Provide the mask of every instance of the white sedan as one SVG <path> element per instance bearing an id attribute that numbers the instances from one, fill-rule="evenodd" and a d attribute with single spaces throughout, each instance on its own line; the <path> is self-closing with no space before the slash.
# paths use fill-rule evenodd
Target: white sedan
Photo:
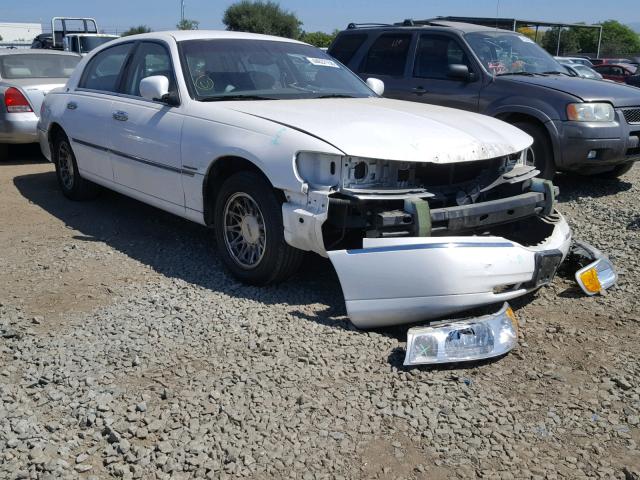
<path id="1" fill-rule="evenodd" d="M 219 254 L 231 273 L 244 282 L 261 285 L 284 280 L 296 271 L 306 250 L 330 257 L 339 277 L 350 317 L 355 325 L 366 328 L 419 321 L 511 299 L 549 282 L 569 249 L 572 234 L 564 218 L 555 211 L 555 186 L 535 178 L 535 168 L 525 164 L 525 152 L 533 140 L 523 132 L 494 118 L 446 108 L 380 98 L 384 85 L 378 80 L 364 82 L 322 51 L 294 40 L 235 32 L 184 31 L 146 34 L 117 39 L 87 55 L 65 87 L 46 96 L 39 126 L 42 151 L 55 164 L 60 187 L 67 197 L 77 200 L 94 196 L 98 184 L 212 228 Z"/>

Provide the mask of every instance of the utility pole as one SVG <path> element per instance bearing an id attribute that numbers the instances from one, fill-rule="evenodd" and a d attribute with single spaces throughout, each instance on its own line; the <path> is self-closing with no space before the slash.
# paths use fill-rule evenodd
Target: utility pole
<path id="1" fill-rule="evenodd" d="M 184 21 L 185 2 L 185 1 L 186 0 L 181 0 L 181 15 L 180 20 L 181 18 L 181 23 L 185 22 Z"/>

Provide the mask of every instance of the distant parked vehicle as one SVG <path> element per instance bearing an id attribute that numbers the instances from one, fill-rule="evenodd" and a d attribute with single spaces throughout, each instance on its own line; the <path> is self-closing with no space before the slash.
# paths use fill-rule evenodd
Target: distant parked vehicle
<path id="1" fill-rule="evenodd" d="M 588 67 L 592 67 L 594 65 L 593 64 L 589 59 L 581 57 L 561 57 L 555 56 L 557 57 L 554 57 L 559 63 L 564 64 L 569 63 L 574 64 L 578 64 L 583 65 Z"/>
<path id="2" fill-rule="evenodd" d="M 596 71 L 602 75 L 604 79 L 612 80 L 619 83 L 625 83 L 634 86 L 640 86 L 640 72 L 637 66 L 627 64 L 602 64 L 594 67 Z"/>
<path id="3" fill-rule="evenodd" d="M 565 67 L 569 72 L 575 76 L 585 78 L 595 79 L 599 80 L 603 78 L 602 75 L 597 72 L 592 68 L 583 64 L 579 63 L 575 63 L 567 57 L 554 57 L 557 61 Z"/>
<path id="4" fill-rule="evenodd" d="M 81 57 L 72 53 L 53 51 L 45 51 L 22 49 L 8 49 L 0 52 L 0 159 L 5 159 L 7 152 L 7 144 L 38 143 L 37 124 L 41 105 L 46 94 L 52 89 L 63 86 L 74 70 Z"/>
<path id="5" fill-rule="evenodd" d="M 44 33 L 35 37 L 31 46 L 32 49 L 49 49 L 69 51 L 84 55 L 95 48 L 113 39 L 120 38 L 116 35 L 111 35 L 98 33 L 98 26 L 95 19 L 86 17 L 77 18 L 69 17 L 54 17 L 51 22 L 51 33 Z"/>
<path id="6" fill-rule="evenodd" d="M 527 159 L 536 165 L 544 178 L 551 179 L 557 171 L 578 172 L 582 174 L 616 177 L 627 172 L 640 157 L 640 91 L 623 85 L 571 76 L 568 70 L 532 40 L 516 32 L 469 24 L 433 19 L 415 25 L 410 19 L 403 24 L 364 26 L 352 24 L 338 35 L 328 52 L 363 78 L 376 78 L 385 82 L 385 97 L 446 106 L 481 113 L 507 121 L 529 134 L 535 141 Z"/>
<path id="7" fill-rule="evenodd" d="M 630 64 L 634 62 L 630 59 L 626 58 L 603 58 L 601 64 L 611 65 L 614 64 Z"/>

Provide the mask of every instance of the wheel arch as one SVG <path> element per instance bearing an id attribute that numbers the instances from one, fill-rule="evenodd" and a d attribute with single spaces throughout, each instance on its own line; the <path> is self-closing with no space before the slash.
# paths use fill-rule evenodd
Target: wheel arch
<path id="1" fill-rule="evenodd" d="M 48 132 L 48 140 L 50 145 L 53 145 L 53 142 L 58 135 L 62 135 L 66 136 L 66 133 L 60 124 L 56 122 L 52 122 L 49 127 Z"/>
<path id="2" fill-rule="evenodd" d="M 539 126 L 545 134 L 553 153 L 553 159 L 556 166 L 560 162 L 561 156 L 561 152 L 559 142 L 559 134 L 554 124 L 546 115 L 538 114 L 532 112 L 514 111 L 503 111 L 495 114 L 495 118 L 506 122 L 512 124 L 516 122 L 527 122 Z"/>
<path id="3" fill-rule="evenodd" d="M 227 155 L 215 159 L 209 166 L 203 180 L 202 190 L 204 221 L 207 226 L 212 226 L 214 223 L 214 216 L 216 195 L 223 182 L 234 174 L 243 171 L 252 171 L 257 173 L 263 177 L 271 186 L 272 184 L 263 170 L 251 161 L 243 157 L 235 155 Z"/>

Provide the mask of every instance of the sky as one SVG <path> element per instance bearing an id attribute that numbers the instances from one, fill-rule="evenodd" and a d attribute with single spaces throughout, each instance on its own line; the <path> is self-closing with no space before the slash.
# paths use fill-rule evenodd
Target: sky
<path id="1" fill-rule="evenodd" d="M 639 0 L 616 0 L 605 2 L 599 0 L 464 0 L 279 0 L 280 6 L 293 12 L 303 21 L 303 29 L 307 31 L 344 29 L 349 22 L 363 23 L 368 22 L 390 23 L 408 18 L 431 18 L 439 15 L 468 16 L 496 16 L 496 8 L 500 17 L 548 21 L 593 23 L 609 19 L 614 19 L 629 24 L 640 25 L 640 11 L 637 7 Z M 0 0 L 0 22 L 40 22 L 48 25 L 52 16 L 80 16 L 95 17 L 101 29 L 122 31 L 134 25 L 145 24 L 155 30 L 173 29 L 180 16 L 180 0 Z M 235 2 L 231 0 L 185 0 L 185 17 L 199 21 L 201 29 L 224 29 L 221 20 L 225 9 Z"/>

